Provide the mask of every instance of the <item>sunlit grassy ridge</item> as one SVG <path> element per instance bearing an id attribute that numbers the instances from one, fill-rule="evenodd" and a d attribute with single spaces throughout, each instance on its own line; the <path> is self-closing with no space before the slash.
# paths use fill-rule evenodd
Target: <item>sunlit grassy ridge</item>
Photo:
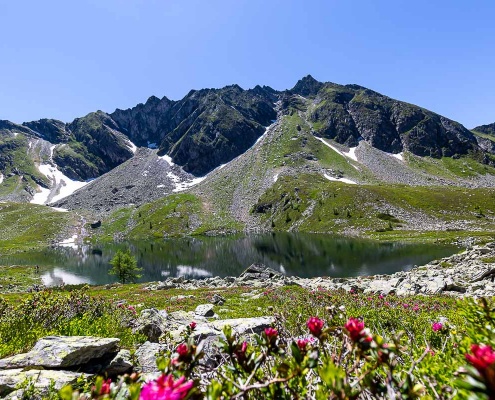
<path id="1" fill-rule="evenodd" d="M 69 227 L 74 226 L 77 220 L 76 216 L 72 213 L 68 213 L 58 212 L 46 206 L 21 203 L 0 203 L 0 237 L 0 249 L 6 251 L 16 249 L 47 246 L 51 241 L 58 239 L 65 239 L 64 235 L 68 232 Z"/>

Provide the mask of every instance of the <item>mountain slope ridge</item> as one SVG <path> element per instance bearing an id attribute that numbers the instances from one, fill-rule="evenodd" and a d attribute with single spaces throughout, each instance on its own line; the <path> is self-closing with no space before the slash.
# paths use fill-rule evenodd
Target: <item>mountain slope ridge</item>
<path id="1" fill-rule="evenodd" d="M 55 146 L 51 162 L 69 179 L 83 182 L 104 176 L 127 162 L 131 164 L 138 147 L 157 147 L 158 157 L 167 155 L 182 172 L 184 182 L 192 181 L 194 176 L 203 176 L 242 155 L 251 148 L 278 115 L 301 115 L 308 135 L 333 140 L 362 154 L 361 171 L 357 176 L 355 170 L 329 172 L 327 176 L 337 179 L 347 179 L 365 183 L 384 181 L 412 184 L 444 184 L 451 181 L 461 185 L 471 185 L 470 181 L 456 171 L 452 174 L 452 162 L 443 161 L 452 157 L 475 161 L 465 161 L 467 172 L 486 176 L 494 159 L 495 147 L 457 123 L 423 108 L 395 100 L 359 85 L 341 85 L 329 82 L 319 82 L 309 75 L 297 82 L 293 88 L 285 91 L 277 91 L 267 86 L 244 90 L 236 84 L 219 89 L 191 90 L 181 101 L 151 96 L 147 101 L 127 110 L 116 109 L 112 114 L 98 111 L 69 123 L 48 119 L 17 124 L 0 120 L 0 137 L 6 149 L 0 162 L 0 171 L 5 178 L 0 184 L 0 197 L 28 201 L 37 191 L 54 186 L 38 169 L 44 157 L 29 150 L 34 140 L 43 139 Z M 404 153 L 407 158 L 406 163 L 395 165 L 404 172 L 405 178 L 401 180 L 393 178 L 399 174 L 382 173 L 394 168 L 375 166 L 395 162 L 373 149 L 395 154 Z M 287 146 L 295 158 L 315 156 L 301 148 Z M 157 185 L 167 185 L 172 189 L 177 182 L 160 180 Z M 431 171 L 421 178 L 421 168 Z M 430 172 L 439 167 L 440 177 Z M 485 182 L 475 184 L 491 186 L 491 181 Z M 132 169 L 126 168 L 127 174 L 133 174 Z M 20 158 L 19 153 L 29 154 Z M 165 167 L 162 173 L 169 173 Z"/>

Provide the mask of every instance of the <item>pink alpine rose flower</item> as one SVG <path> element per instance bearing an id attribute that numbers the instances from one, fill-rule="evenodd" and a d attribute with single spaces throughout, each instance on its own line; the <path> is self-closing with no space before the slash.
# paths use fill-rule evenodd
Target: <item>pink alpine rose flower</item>
<path id="1" fill-rule="evenodd" d="M 317 317 L 313 317 L 309 318 L 306 324 L 311 334 L 315 336 L 315 337 L 319 337 L 322 333 L 322 329 L 325 323 L 324 321 Z"/>
<path id="2" fill-rule="evenodd" d="M 265 329 L 264 332 L 269 339 L 276 338 L 278 335 L 278 331 L 275 329 L 270 327 Z"/>
<path id="3" fill-rule="evenodd" d="M 310 340 L 306 338 L 305 339 L 301 339 L 297 340 L 297 345 L 300 351 L 305 351 L 307 347 L 307 346 L 310 342 Z"/>
<path id="4" fill-rule="evenodd" d="M 189 349 L 187 345 L 188 344 L 182 343 L 176 349 L 177 354 L 178 352 L 179 357 L 186 357 L 189 353 Z"/>
<path id="5" fill-rule="evenodd" d="M 481 375 L 484 375 L 484 372 L 490 367 L 495 367 L 495 352 L 490 345 L 483 345 L 473 344 L 471 347 L 471 354 L 466 354 L 465 356 L 467 361 L 476 368 Z"/>
<path id="6" fill-rule="evenodd" d="M 443 328 L 443 324 L 439 322 L 436 322 L 432 324 L 432 330 L 436 332 L 439 331 L 441 331 Z"/>
<path id="7" fill-rule="evenodd" d="M 160 377 L 143 385 L 139 399 L 142 400 L 182 400 L 186 398 L 190 390 L 193 386 L 193 381 L 186 381 L 186 377 L 182 377 L 175 381 L 171 374 L 167 375 L 162 374 Z"/>
<path id="8" fill-rule="evenodd" d="M 373 339 L 371 335 L 368 330 L 364 326 L 364 322 L 356 318 L 350 318 L 344 327 L 348 332 L 350 337 L 353 342 L 358 342 L 363 341 L 367 343 L 371 342 Z"/>

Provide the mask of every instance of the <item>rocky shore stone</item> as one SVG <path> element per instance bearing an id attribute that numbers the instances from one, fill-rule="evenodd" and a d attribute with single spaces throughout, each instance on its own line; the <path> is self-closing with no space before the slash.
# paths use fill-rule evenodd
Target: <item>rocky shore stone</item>
<path id="1" fill-rule="evenodd" d="M 203 305 L 198 305 L 195 310 L 195 314 L 198 316 L 203 317 L 213 317 L 215 314 L 213 310 L 214 306 L 214 304 L 201 304 Z"/>

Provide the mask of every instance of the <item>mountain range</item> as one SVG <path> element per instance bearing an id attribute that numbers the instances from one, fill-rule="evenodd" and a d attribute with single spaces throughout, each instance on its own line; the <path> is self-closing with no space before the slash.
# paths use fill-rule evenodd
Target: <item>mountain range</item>
<path id="1" fill-rule="evenodd" d="M 297 184 L 304 177 L 310 183 L 316 178 L 320 184 L 355 185 L 405 185 L 409 187 L 442 187 L 491 188 L 495 186 L 495 124 L 479 126 L 471 130 L 452 120 L 420 107 L 393 99 L 361 86 L 319 82 L 308 74 L 290 90 L 278 91 L 264 85 L 246 91 L 237 85 L 216 89 L 191 90 L 183 99 L 176 101 L 152 96 L 145 103 L 126 110 L 117 109 L 112 113 L 96 111 L 69 123 L 48 119 L 17 124 L 0 120 L 0 200 L 46 204 L 72 210 L 86 209 L 98 216 L 107 216 L 122 208 L 145 206 L 155 200 L 187 193 L 195 207 L 205 208 L 210 215 L 210 222 L 222 218 L 230 220 L 234 230 L 260 227 L 273 228 L 277 203 L 267 201 L 277 182 Z M 287 228 L 296 230 L 300 224 L 291 223 Z M 201 222 L 192 220 L 189 231 Z"/>

